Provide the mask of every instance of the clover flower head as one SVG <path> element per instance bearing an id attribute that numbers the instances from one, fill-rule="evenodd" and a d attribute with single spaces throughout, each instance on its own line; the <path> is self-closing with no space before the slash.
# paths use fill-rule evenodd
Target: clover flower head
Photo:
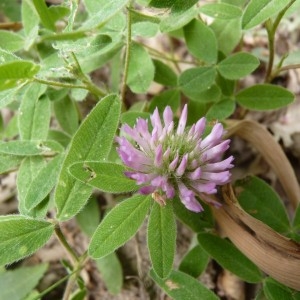
<path id="1" fill-rule="evenodd" d="M 129 170 L 125 172 L 126 176 L 136 181 L 140 187 L 139 192 L 143 194 L 151 194 L 154 199 L 162 204 L 178 195 L 181 201 L 187 209 L 196 212 L 204 210 L 196 197 L 200 195 L 201 199 L 207 202 L 211 202 L 216 205 L 207 195 L 217 193 L 217 185 L 222 185 L 229 182 L 231 174 L 229 170 L 232 166 L 233 156 L 223 160 L 222 156 L 229 146 L 230 140 L 223 140 L 224 130 L 221 123 L 215 123 L 209 135 L 202 137 L 206 126 L 206 119 L 203 117 L 189 128 L 186 128 L 187 114 L 187 108 L 185 104 L 176 129 L 174 125 L 173 113 L 169 105 L 165 109 L 161 120 L 157 107 L 151 117 L 152 131 L 149 130 L 148 122 L 144 119 L 138 118 L 134 127 L 124 124 L 121 129 L 123 136 L 115 138 L 119 145 L 117 149 L 120 157 Z"/>

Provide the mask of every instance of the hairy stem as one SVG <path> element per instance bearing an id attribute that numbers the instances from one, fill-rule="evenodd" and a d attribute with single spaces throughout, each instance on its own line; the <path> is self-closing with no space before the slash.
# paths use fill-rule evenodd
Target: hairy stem
<path id="1" fill-rule="evenodd" d="M 123 77 L 121 89 L 121 96 L 123 103 L 125 103 L 126 85 L 127 80 L 128 76 L 128 72 L 130 59 L 131 46 L 132 38 L 131 25 L 132 25 L 131 6 L 131 0 L 127 8 L 127 31 L 126 48 L 125 59 Z"/>
<path id="2" fill-rule="evenodd" d="M 265 82 L 271 82 L 273 78 L 273 74 L 272 73 L 274 61 L 275 53 L 275 34 L 278 26 L 285 13 L 296 0 L 292 0 L 277 16 L 273 23 L 273 25 L 270 19 L 266 22 L 266 28 L 268 36 L 269 52 L 269 59 L 265 78 Z"/>

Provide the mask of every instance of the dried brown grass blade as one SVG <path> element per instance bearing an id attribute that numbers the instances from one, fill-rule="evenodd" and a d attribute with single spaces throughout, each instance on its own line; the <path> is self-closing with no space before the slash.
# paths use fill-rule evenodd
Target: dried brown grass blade
<path id="1" fill-rule="evenodd" d="M 300 291 L 300 244 L 297 243 L 279 234 L 263 223 L 246 213 L 239 205 L 232 189 L 231 185 L 227 185 L 222 188 L 223 198 L 225 202 L 222 207 L 218 209 L 213 207 L 212 209 L 216 219 L 222 229 L 228 238 L 251 260 L 263 271 L 278 281 L 287 286 Z"/>
<path id="2" fill-rule="evenodd" d="M 296 208 L 300 200 L 300 191 L 298 182 L 293 169 L 285 154 L 278 143 L 274 139 L 272 135 L 261 125 L 256 122 L 248 120 L 237 121 L 233 120 L 229 120 L 226 123 L 230 126 L 226 129 L 228 130 L 228 136 L 236 135 L 249 142 L 259 151 L 266 161 L 271 167 L 274 171 L 281 183 L 290 201 L 294 208 Z"/>

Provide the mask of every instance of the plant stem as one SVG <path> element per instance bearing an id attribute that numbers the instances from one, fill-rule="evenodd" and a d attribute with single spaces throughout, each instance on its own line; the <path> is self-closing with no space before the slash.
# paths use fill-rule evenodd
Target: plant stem
<path id="1" fill-rule="evenodd" d="M 300 64 L 296 64 L 292 65 L 288 65 L 280 68 L 279 71 L 280 72 L 286 71 L 287 70 L 296 69 L 300 68 Z"/>
<path id="2" fill-rule="evenodd" d="M 289 8 L 296 0 L 292 0 L 277 16 L 272 25 L 272 23 L 270 19 L 266 22 L 266 28 L 268 36 L 269 52 L 269 59 L 265 78 L 265 82 L 271 82 L 273 78 L 273 74 L 272 73 L 274 61 L 275 51 L 275 34 L 278 26 L 281 20 L 286 12 Z"/>
<path id="3" fill-rule="evenodd" d="M 101 89 L 93 83 L 87 75 L 82 71 L 81 67 L 77 58 L 73 52 L 71 52 L 72 57 L 75 63 L 75 65 L 76 69 L 74 70 L 73 71 L 76 76 L 85 84 L 85 88 L 87 89 L 96 96 L 100 97 L 101 98 L 105 96 L 106 94 L 106 92 Z"/>
<path id="4" fill-rule="evenodd" d="M 71 247 L 67 241 L 61 230 L 60 226 L 57 223 L 55 227 L 55 232 L 57 237 L 62 245 L 65 249 L 70 257 L 73 264 L 73 265 L 77 263 L 78 263 L 79 259 L 77 255 L 73 249 Z"/>
<path id="5" fill-rule="evenodd" d="M 130 58 L 131 47 L 132 37 L 131 27 L 132 23 L 131 9 L 131 0 L 127 8 L 127 30 L 126 49 L 125 59 L 124 68 L 123 77 L 121 89 L 121 96 L 123 103 L 124 104 L 125 104 L 126 84 L 128 76 L 128 74 Z"/>
<path id="6" fill-rule="evenodd" d="M 34 81 L 39 83 L 48 85 L 53 86 L 65 88 L 74 88 L 87 89 L 86 86 L 82 85 L 76 85 L 72 84 L 64 83 L 57 81 L 46 80 L 35 77 L 34 76 L 33 81 Z"/>
<path id="7" fill-rule="evenodd" d="M 71 277 L 69 277 L 62 300 L 69 300 L 77 279 L 79 275 L 81 270 L 85 264 L 87 259 L 88 259 L 88 254 L 86 251 L 80 258 L 79 260 L 74 267 L 75 271 L 73 272 Z"/>

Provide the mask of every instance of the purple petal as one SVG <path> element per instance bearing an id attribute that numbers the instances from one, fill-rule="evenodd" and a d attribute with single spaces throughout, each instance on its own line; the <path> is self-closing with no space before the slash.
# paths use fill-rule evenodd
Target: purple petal
<path id="1" fill-rule="evenodd" d="M 213 172 L 203 172 L 201 178 L 208 181 L 211 181 L 219 185 L 221 185 L 225 183 L 227 183 L 230 178 L 230 174 L 231 175 L 229 171 L 225 171 L 217 173 Z"/>
<path id="2" fill-rule="evenodd" d="M 195 139 L 199 139 L 203 133 L 204 130 L 206 125 L 206 120 L 203 116 L 200 120 L 198 120 L 195 126 Z"/>
<path id="3" fill-rule="evenodd" d="M 214 163 L 210 163 L 205 165 L 204 167 L 205 171 L 213 172 L 214 171 L 220 171 L 232 168 L 234 166 L 231 163 L 235 157 L 231 156 L 226 159 L 225 160 Z"/>
<path id="4" fill-rule="evenodd" d="M 159 115 L 158 108 L 156 108 L 153 113 L 150 117 L 153 128 L 156 128 L 158 135 L 160 136 L 162 132 L 162 127 L 161 120 Z"/>
<path id="5" fill-rule="evenodd" d="M 185 154 L 182 159 L 176 171 L 176 175 L 178 176 L 182 176 L 184 173 L 186 169 L 188 160 L 188 154 Z"/>
<path id="6" fill-rule="evenodd" d="M 164 111 L 163 114 L 163 118 L 165 127 L 168 128 L 171 123 L 173 120 L 173 113 L 171 108 L 169 107 L 171 106 L 167 106 Z"/>
<path id="7" fill-rule="evenodd" d="M 161 167 L 163 160 L 163 153 L 162 146 L 163 145 L 159 144 L 155 151 L 155 155 L 154 162 L 155 167 Z"/>
<path id="8" fill-rule="evenodd" d="M 204 182 L 198 181 L 194 181 L 196 182 L 191 182 L 189 183 L 197 192 L 209 194 L 213 194 L 217 192 L 216 187 L 216 183 L 212 182 L 202 183 Z"/>
<path id="9" fill-rule="evenodd" d="M 219 159 L 219 155 L 223 153 L 227 150 L 229 146 L 230 140 L 225 140 L 219 144 L 209 149 L 208 148 L 202 156 L 204 162 L 205 161 L 216 161 L 216 159 Z"/>
<path id="10" fill-rule="evenodd" d="M 144 184 L 150 181 L 154 178 L 155 175 L 151 174 L 146 174 L 137 172 L 127 171 L 123 173 L 129 178 L 136 180 L 136 183 L 139 185 Z"/>
<path id="11" fill-rule="evenodd" d="M 144 150 L 149 152 L 150 148 L 148 141 L 142 137 L 136 129 L 132 129 L 129 125 L 125 124 L 124 124 L 121 129 L 121 131 L 125 132 L 127 134 Z"/>
<path id="12" fill-rule="evenodd" d="M 169 169 L 170 171 L 174 171 L 178 163 L 179 157 L 178 152 L 175 157 L 171 163 L 169 165 Z"/>
<path id="13" fill-rule="evenodd" d="M 211 133 L 203 140 L 201 144 L 202 148 L 211 147 L 212 147 L 219 143 L 224 131 L 221 123 L 216 123 L 212 129 Z"/>
<path id="14" fill-rule="evenodd" d="M 148 128 L 148 123 L 145 119 L 139 118 L 138 119 L 135 128 L 139 133 L 145 140 L 149 141 L 151 137 L 151 135 Z"/>
<path id="15" fill-rule="evenodd" d="M 201 178 L 202 172 L 201 168 L 199 167 L 192 172 L 187 173 L 187 177 L 192 180 L 197 180 Z"/>
<path id="16" fill-rule="evenodd" d="M 187 115 L 187 106 L 186 103 L 183 109 L 180 117 L 179 122 L 177 129 L 177 133 L 178 135 L 182 135 L 184 133 L 185 125 L 186 127 Z"/>
<path id="17" fill-rule="evenodd" d="M 144 186 L 140 188 L 139 191 L 141 194 L 147 195 L 153 193 L 156 189 L 155 187 L 151 186 Z"/>
<path id="18" fill-rule="evenodd" d="M 195 212 L 199 212 L 203 211 L 203 209 L 200 203 L 196 200 L 194 192 L 188 189 L 183 183 L 179 182 L 178 184 L 179 192 L 179 196 L 181 201 L 185 206 L 188 209 Z"/>

